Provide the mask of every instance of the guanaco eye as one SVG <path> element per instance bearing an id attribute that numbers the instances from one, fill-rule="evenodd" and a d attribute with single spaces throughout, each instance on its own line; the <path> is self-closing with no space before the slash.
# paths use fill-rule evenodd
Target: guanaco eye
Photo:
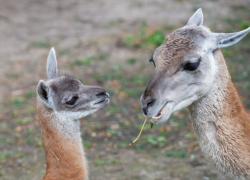
<path id="1" fill-rule="evenodd" d="M 76 97 L 75 95 L 71 100 L 66 102 L 67 105 L 74 105 L 78 99 L 77 95 Z"/>
<path id="2" fill-rule="evenodd" d="M 194 63 L 192 63 L 188 62 L 188 63 L 184 65 L 184 70 L 193 71 L 197 69 L 200 63 L 200 60 Z"/>
<path id="3" fill-rule="evenodd" d="M 153 59 L 153 57 L 152 55 L 149 61 L 149 62 L 153 62 L 155 68 L 155 63 Z"/>

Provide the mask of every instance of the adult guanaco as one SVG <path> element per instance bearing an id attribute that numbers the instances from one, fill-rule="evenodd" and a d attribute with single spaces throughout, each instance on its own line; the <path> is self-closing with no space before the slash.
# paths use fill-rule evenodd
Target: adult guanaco
<path id="1" fill-rule="evenodd" d="M 152 119 L 152 122 L 158 124 L 168 120 L 173 112 L 188 107 L 192 123 L 202 151 L 207 159 L 229 178 L 236 180 L 245 180 L 250 179 L 250 115 L 245 108 L 237 91 L 232 81 L 224 58 L 220 48 L 226 47 L 235 44 L 250 32 L 250 28 L 234 33 L 213 33 L 207 27 L 203 26 L 203 14 L 201 9 L 198 9 L 188 21 L 185 26 L 176 30 L 166 37 L 165 42 L 155 50 L 151 60 L 155 65 L 155 72 L 146 89 L 141 96 L 142 109 L 145 116 Z"/>

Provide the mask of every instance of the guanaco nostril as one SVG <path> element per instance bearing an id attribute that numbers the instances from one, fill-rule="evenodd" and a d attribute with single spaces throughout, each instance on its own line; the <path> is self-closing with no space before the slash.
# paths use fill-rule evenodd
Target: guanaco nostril
<path id="1" fill-rule="evenodd" d="M 147 101 L 146 99 L 145 105 L 142 109 L 145 115 L 147 115 L 148 109 L 148 108 L 153 106 L 156 101 L 156 99 L 148 99 Z"/>
<path id="2" fill-rule="evenodd" d="M 152 107 L 154 105 L 155 101 L 155 99 L 151 99 L 147 104 L 146 107 L 149 108 L 147 107 Z"/>
<path id="3" fill-rule="evenodd" d="M 144 114 L 147 115 L 147 108 L 142 108 Z"/>
<path id="4" fill-rule="evenodd" d="M 106 93 L 106 91 L 102 91 L 96 94 L 97 97 L 102 96 L 107 96 Z"/>

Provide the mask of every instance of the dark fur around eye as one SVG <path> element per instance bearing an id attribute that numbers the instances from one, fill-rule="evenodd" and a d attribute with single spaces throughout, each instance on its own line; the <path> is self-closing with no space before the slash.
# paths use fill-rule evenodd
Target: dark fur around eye
<path id="1" fill-rule="evenodd" d="M 194 63 L 192 63 L 188 62 L 188 63 L 184 65 L 184 70 L 191 71 L 193 71 L 197 69 L 200 63 L 200 60 Z"/>
<path id="2" fill-rule="evenodd" d="M 149 62 L 153 62 L 155 68 L 155 63 L 153 59 L 153 55 L 152 55 L 149 61 Z"/>
<path id="3" fill-rule="evenodd" d="M 66 102 L 67 105 L 74 105 L 78 99 L 78 97 L 73 97 L 71 100 Z"/>

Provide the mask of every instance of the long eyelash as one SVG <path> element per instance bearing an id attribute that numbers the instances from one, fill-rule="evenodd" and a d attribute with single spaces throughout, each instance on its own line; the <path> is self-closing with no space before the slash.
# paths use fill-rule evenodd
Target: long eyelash
<path id="1" fill-rule="evenodd" d="M 152 55 L 149 61 L 149 62 L 153 62 L 155 68 L 155 63 L 153 59 L 153 55 Z"/>

